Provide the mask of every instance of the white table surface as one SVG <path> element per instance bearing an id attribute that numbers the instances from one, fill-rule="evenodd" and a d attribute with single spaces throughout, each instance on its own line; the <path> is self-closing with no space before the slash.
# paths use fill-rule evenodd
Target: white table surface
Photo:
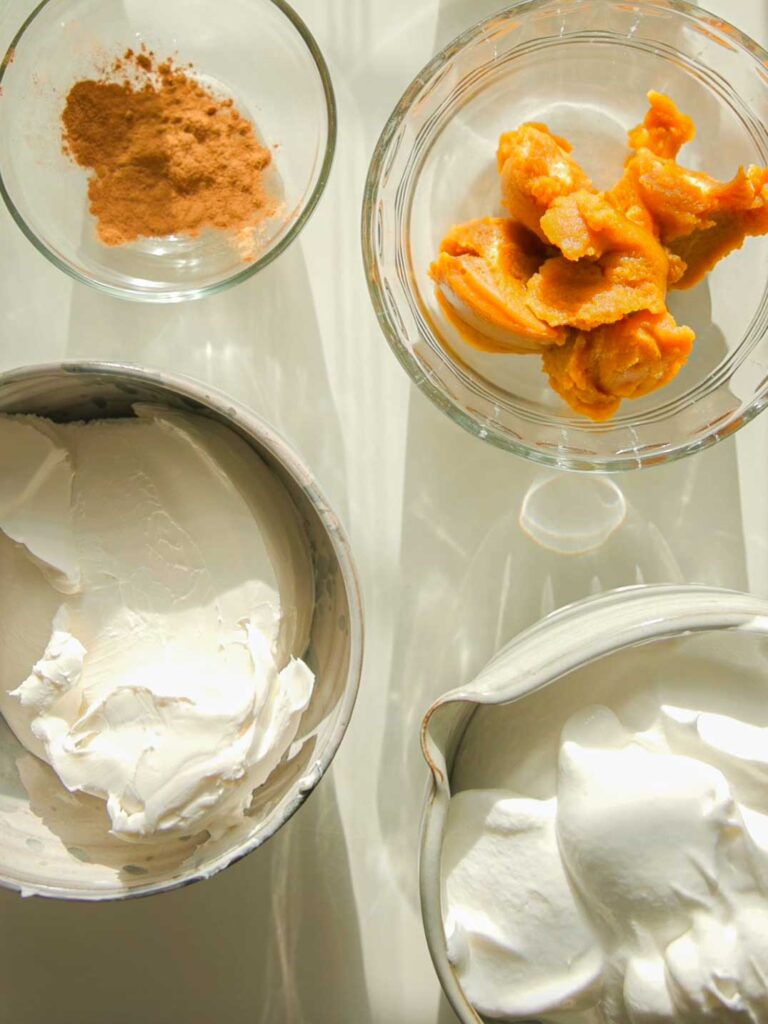
<path id="1" fill-rule="evenodd" d="M 197 303 L 161 307 L 122 302 L 73 283 L 38 254 L 0 209 L 0 368 L 67 358 L 120 360 L 183 372 L 217 385 L 269 418 L 301 451 L 347 525 L 362 578 L 367 620 L 367 654 L 357 710 L 332 770 L 306 805 L 265 847 L 210 881 L 172 893 L 117 905 L 70 905 L 0 893 L 0 1024 L 451 1024 L 455 1018 L 440 993 L 423 938 L 416 885 L 417 839 L 426 772 L 418 747 L 418 724 L 430 701 L 477 669 L 504 640 L 551 608 L 598 589 L 635 582 L 682 579 L 768 593 L 768 415 L 756 420 L 735 438 L 678 464 L 614 478 L 628 504 L 625 522 L 596 553 L 565 557 L 533 544 L 518 524 L 521 504 L 530 487 L 552 475 L 473 439 L 439 413 L 410 385 L 380 333 L 369 303 L 360 254 L 359 223 L 364 175 L 381 126 L 410 79 L 435 51 L 470 24 L 503 5 L 497 0 L 295 0 L 330 64 L 339 108 L 339 139 L 333 174 L 320 206 L 298 241 L 270 267 L 239 288 Z M 768 0 L 709 0 L 709 7 L 768 45 Z M 28 0 L 0 0 L 0 44 L 3 48 L 32 5 Z M 580 476 L 584 496 L 600 484 Z"/>

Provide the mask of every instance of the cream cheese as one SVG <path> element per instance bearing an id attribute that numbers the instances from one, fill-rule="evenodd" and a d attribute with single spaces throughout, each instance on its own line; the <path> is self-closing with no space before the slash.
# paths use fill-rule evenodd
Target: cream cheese
<path id="1" fill-rule="evenodd" d="M 768 1022 L 768 755 L 765 751 L 765 730 L 732 716 L 659 703 L 650 725 L 638 731 L 625 727 L 617 713 L 605 706 L 587 706 L 572 713 L 561 732 L 554 797 L 535 799 L 506 790 L 463 790 L 451 800 L 443 854 L 444 912 L 448 950 L 469 1000 L 488 1018 L 513 1021 L 541 1017 L 549 1021 L 619 1024 L 720 1021 Z"/>
<path id="2" fill-rule="evenodd" d="M 73 531 L 71 493 L 73 475 L 69 454 L 41 420 L 33 430 L 22 418 L 5 418 L 0 455 L 0 528 L 9 539 L 23 545 L 29 557 L 36 562 L 54 587 L 64 593 L 76 592 L 80 583 L 80 572 Z"/>
<path id="3" fill-rule="evenodd" d="M 297 515 L 287 493 L 257 454 L 230 429 L 196 415 L 137 405 L 135 418 L 60 425 L 32 416 L 0 416 L 0 618 L 4 638 L 0 650 L 0 709 L 23 745 L 48 762 L 68 789 L 103 798 L 113 833 L 128 839 L 168 832 L 221 831 L 242 818 L 256 790 L 292 748 L 315 678 L 300 657 L 307 646 L 313 599 L 309 558 Z"/>

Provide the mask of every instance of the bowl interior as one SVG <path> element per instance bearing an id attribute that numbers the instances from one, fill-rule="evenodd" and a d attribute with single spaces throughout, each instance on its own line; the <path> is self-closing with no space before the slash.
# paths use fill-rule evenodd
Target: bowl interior
<path id="1" fill-rule="evenodd" d="M 626 131 L 642 120 L 651 88 L 667 93 L 697 122 L 697 138 L 680 153 L 683 165 L 730 179 L 740 165 L 768 163 L 768 137 L 761 122 L 768 116 L 768 89 L 761 61 L 737 38 L 690 8 L 673 8 L 664 0 L 641 6 L 605 0 L 587 0 L 571 5 L 539 0 L 494 17 L 443 52 L 407 95 L 382 139 L 369 184 L 375 302 L 403 362 L 432 398 L 473 432 L 542 460 L 584 468 L 611 468 L 611 463 L 633 464 L 697 442 L 743 415 L 764 380 L 754 353 L 764 339 L 767 313 L 768 239 L 750 239 L 692 291 L 670 293 L 669 307 L 678 321 L 694 328 L 698 340 L 688 365 L 670 385 L 642 399 L 625 403 L 611 424 L 595 424 L 575 415 L 548 386 L 537 356 L 483 354 L 466 343 L 440 310 L 427 270 L 450 226 L 477 217 L 503 214 L 495 156 L 499 135 L 527 121 L 541 121 L 573 143 L 576 157 L 602 189 L 617 181 L 627 154 Z"/>
<path id="2" fill-rule="evenodd" d="M 272 0 L 223 0 L 214 11 L 204 0 L 48 0 L 27 23 L 13 44 L 2 77 L 0 100 L 0 179 L 6 200 L 20 225 L 42 251 L 69 272 L 104 289 L 137 298 L 164 300 L 198 296 L 252 272 L 293 236 L 323 187 L 333 146 L 333 100 L 324 62 L 299 19 Z M 98 241 L 87 197 L 88 172 L 74 164 L 62 150 L 61 115 L 69 89 L 79 80 L 99 77 L 100 71 L 128 48 L 139 49 L 143 43 L 161 59 L 172 57 L 180 67 L 191 61 L 196 77 L 213 91 L 233 98 L 239 112 L 253 121 L 262 143 L 274 150 L 267 188 L 279 202 L 278 212 L 252 232 L 247 241 L 249 263 L 244 261 L 242 243 L 220 232 L 208 231 L 195 238 L 142 239 L 127 245 L 109 248 Z"/>
<path id="3" fill-rule="evenodd" d="M 768 726 L 768 636 L 731 630 L 713 630 L 673 639 L 659 639 L 619 651 L 574 671 L 512 704 L 477 706 L 457 746 L 451 772 L 451 793 L 478 788 L 508 788 L 545 800 L 556 793 L 556 765 L 563 726 L 576 711 L 590 704 L 604 704 L 614 710 L 627 728 L 640 731 L 649 727 L 657 702 L 739 717 L 758 726 Z"/>
<path id="4" fill-rule="evenodd" d="M 337 524 L 318 497 L 311 482 L 278 458 L 267 430 L 261 439 L 231 410 L 190 397 L 172 385 L 113 371 L 44 370 L 8 375 L 0 384 L 0 413 L 35 413 L 63 421 L 130 415 L 133 403 L 146 401 L 197 413 L 226 424 L 251 445 L 285 486 L 299 514 L 309 548 L 315 595 L 309 647 L 303 657 L 316 674 L 316 686 L 288 758 L 256 793 L 245 821 L 214 840 L 200 836 L 173 841 L 129 843 L 111 836 L 103 802 L 89 796 L 70 794 L 47 765 L 25 751 L 0 717 L 0 882 L 28 892 L 67 897 L 97 899 L 157 891 L 214 873 L 267 839 L 292 813 L 317 783 L 339 744 L 350 713 L 359 675 L 360 614 L 348 564 L 341 565 Z"/>

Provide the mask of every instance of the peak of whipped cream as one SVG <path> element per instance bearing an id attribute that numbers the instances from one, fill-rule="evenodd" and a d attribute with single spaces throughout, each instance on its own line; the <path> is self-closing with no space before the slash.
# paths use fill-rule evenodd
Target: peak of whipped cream
<path id="1" fill-rule="evenodd" d="M 451 799 L 443 852 L 444 918 L 448 950 L 469 1000 L 486 1017 L 512 1022 L 542 1015 L 547 1021 L 598 1024 L 693 1024 L 707 1021 L 768 1022 L 768 807 L 766 730 L 737 718 L 659 702 L 653 722 L 639 731 L 627 728 L 612 708 L 588 705 L 572 712 L 561 730 L 554 795 L 539 800 L 504 789 L 467 789 Z"/>
<path id="2" fill-rule="evenodd" d="M 300 658 L 307 645 L 313 605 L 310 561 L 295 509 L 281 484 L 255 452 L 230 429 L 198 416 L 151 406 L 136 406 L 134 418 L 58 424 L 32 416 L 0 416 L 0 452 L 5 452 L 0 494 L 0 614 L 6 641 L 0 657 L 0 709 L 23 745 L 49 763 L 67 789 L 103 798 L 112 832 L 129 840 L 160 833 L 220 832 L 243 817 L 255 791 L 289 752 L 312 693 L 315 676 Z"/>

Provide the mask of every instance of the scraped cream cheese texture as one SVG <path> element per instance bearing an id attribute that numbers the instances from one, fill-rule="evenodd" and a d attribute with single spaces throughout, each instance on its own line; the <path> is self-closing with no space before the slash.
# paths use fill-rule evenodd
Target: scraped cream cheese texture
<path id="1" fill-rule="evenodd" d="M 306 648 L 313 602 L 307 556 L 296 513 L 285 491 L 259 457 L 230 430 L 204 418 L 150 406 L 136 406 L 134 418 L 62 424 L 31 416 L 0 416 L 0 710 L 24 747 L 49 763 L 67 789 L 103 798 L 112 832 L 129 840 L 160 833 L 220 832 L 243 817 L 254 792 L 288 753 L 313 690 L 314 675 L 300 658 Z"/>
<path id="2" fill-rule="evenodd" d="M 730 716 L 660 703 L 652 726 L 637 733 L 625 727 L 613 709 L 588 705 L 571 715 L 563 728 L 557 757 L 556 796 L 537 800 L 508 790 L 463 790 L 451 799 L 443 856 L 445 926 L 449 951 L 469 1000 L 488 1018 L 512 1021 L 534 1019 L 585 1024 L 662 1024 L 674 1022 L 768 1022 L 768 730 Z"/>

